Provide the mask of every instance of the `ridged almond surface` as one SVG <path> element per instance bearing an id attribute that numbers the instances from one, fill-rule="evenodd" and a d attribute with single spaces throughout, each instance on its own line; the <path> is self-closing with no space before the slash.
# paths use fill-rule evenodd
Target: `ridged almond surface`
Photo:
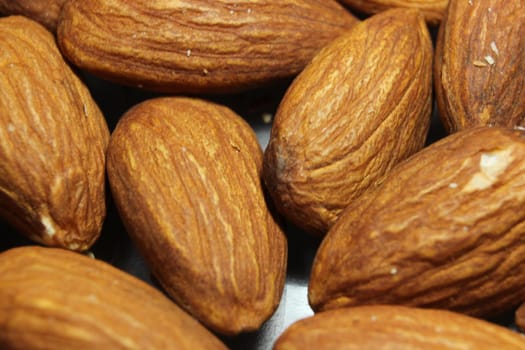
<path id="1" fill-rule="evenodd" d="M 416 9 L 422 12 L 427 23 L 434 25 L 438 24 L 442 21 L 446 11 L 449 0 L 339 0 L 339 2 L 359 12 L 367 14 L 375 14 L 393 8 L 399 8 Z"/>
<path id="2" fill-rule="evenodd" d="M 117 206 L 126 227 L 162 286 L 177 302 L 206 325 L 219 333 L 230 334 L 256 330 L 276 309 L 283 291 L 286 268 L 287 250 L 286 238 L 267 207 L 260 178 L 262 163 L 262 152 L 254 132 L 246 122 L 228 108 L 198 99 L 168 97 L 145 101 L 127 112 L 119 122 L 112 137 L 108 151 L 108 175 Z"/>
<path id="3" fill-rule="evenodd" d="M 350 350 L 390 350 L 394 349 L 413 350 L 463 350 L 467 349 L 486 350 L 502 349 L 511 350 L 525 349 L 525 339 L 520 335 L 508 329 L 485 321 L 444 310 L 419 309 L 400 306 L 384 306 L 376 305 L 341 309 L 323 312 L 297 322 L 291 326 L 280 336 L 273 349 L 278 350 L 322 350 L 326 349 L 335 350 L 341 349 Z"/>
<path id="4" fill-rule="evenodd" d="M 320 48 L 358 21 L 334 0 L 221 0 L 217 1 L 203 0 L 192 1 L 138 0 L 131 2 L 123 0 L 72 0 L 65 5 L 58 30 L 58 39 L 64 54 L 77 66 L 103 78 L 129 85 L 160 91 L 202 93 L 232 92 L 253 87 L 292 76 L 302 70 Z"/>
<path id="5" fill-rule="evenodd" d="M 446 128 L 450 132 L 481 125 L 490 125 L 510 127 L 525 126 L 525 75 L 521 72 L 525 71 L 525 1 L 519 0 L 504 1 L 488 0 L 479 0 L 465 1 L 451 0 L 446 17 L 441 26 L 436 45 L 435 70 L 434 75 L 439 114 Z"/>
<path id="6" fill-rule="evenodd" d="M 55 43 L 54 36 L 37 23 L 23 17 L 13 16 L 0 19 L 0 216 L 21 232 L 32 239 L 43 244 L 78 250 L 88 249 L 98 237 L 106 214 L 105 193 L 105 152 L 110 135 L 104 117 L 87 89 L 64 61 Z"/>
<path id="7" fill-rule="evenodd" d="M 5 349 L 51 349 L 55 350 L 84 349 L 227 349 L 224 345 L 204 327 L 179 308 L 160 292 L 142 281 L 105 263 L 80 254 L 56 248 L 33 247 L 13 248 L 0 254 L 0 348 Z"/>
<path id="8" fill-rule="evenodd" d="M 6 15 L 21 15 L 32 19 L 42 24 L 50 31 L 55 32 L 60 11 L 66 0 L 0 0 L 0 13 Z"/>
<path id="9" fill-rule="evenodd" d="M 432 86 L 432 45 L 426 25 L 418 11 L 397 9 L 380 13 L 359 24 L 323 49 L 295 80 L 286 93 L 277 110 L 264 160 L 264 180 L 277 207 L 286 218 L 304 230 L 316 235 L 323 235 L 336 220 L 343 209 L 397 163 L 423 147 L 430 122 Z"/>
<path id="10" fill-rule="evenodd" d="M 525 176 L 525 135 L 517 131 L 502 128 L 478 127 L 453 134 L 429 146 L 398 166 L 385 177 L 382 182 L 348 207 L 323 241 L 314 260 L 309 287 L 309 301 L 315 311 L 366 304 L 397 304 L 454 310 L 475 316 L 490 317 L 516 307 L 525 297 Z"/>

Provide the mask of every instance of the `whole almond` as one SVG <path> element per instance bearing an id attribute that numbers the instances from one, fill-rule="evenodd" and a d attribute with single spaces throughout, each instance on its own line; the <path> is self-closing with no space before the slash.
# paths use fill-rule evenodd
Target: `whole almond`
<path id="1" fill-rule="evenodd" d="M 449 350 L 469 349 L 484 350 L 503 349 L 512 350 L 525 349 L 525 341 L 522 336 L 504 327 L 474 318 L 444 310 L 421 309 L 398 306 L 381 306 L 375 305 L 340 309 L 323 312 L 296 322 L 281 334 L 273 349 L 278 350 L 319 350 L 328 349 L 332 350 L 343 349 L 347 350 L 360 349 L 389 350 L 393 349 L 416 350 L 422 349 L 429 350 Z"/>
<path id="2" fill-rule="evenodd" d="M 32 19 L 42 24 L 50 31 L 55 32 L 60 11 L 66 0 L 0 0 L 0 14 L 9 15 L 21 15 Z"/>
<path id="3" fill-rule="evenodd" d="M 467 1 L 451 0 L 446 17 L 440 28 L 436 48 L 434 74 L 436 94 L 440 116 L 446 129 L 450 132 L 481 125 L 492 125 L 508 127 L 525 126 L 525 76 L 521 72 L 525 70 L 525 2 L 518 0 L 501 2 L 493 0 L 481 1 L 477 0 Z"/>
<path id="4" fill-rule="evenodd" d="M 228 108 L 198 99 L 168 97 L 148 100 L 136 106 L 126 113 L 119 122 L 112 136 L 108 150 L 108 174 L 114 198 L 126 228 L 162 286 L 183 307 L 207 326 L 220 333 L 231 334 L 256 330 L 276 309 L 283 291 L 286 268 L 287 244 L 284 234 L 267 207 L 260 178 L 262 163 L 262 152 L 254 132 L 244 120 Z"/>
<path id="5" fill-rule="evenodd" d="M 348 207 L 323 241 L 314 260 L 308 293 L 311 306 L 317 311 L 366 304 L 393 304 L 448 309 L 480 317 L 490 317 L 516 307 L 525 297 L 525 216 L 522 209 L 525 203 L 525 135 L 520 132 L 502 128 L 478 127 L 453 134 L 429 146 L 395 168 L 376 186 Z"/>
<path id="6" fill-rule="evenodd" d="M 280 104 L 273 124 L 264 162 L 264 180 L 280 212 L 290 221 L 307 232 L 316 235 L 324 235 L 338 217 L 343 209 L 396 164 L 424 146 L 431 116 L 432 72 L 432 45 L 425 23 L 417 10 L 396 9 L 380 13 L 359 24 L 324 48 L 292 83 Z"/>
<path id="7" fill-rule="evenodd" d="M 339 0 L 339 2 L 346 5 L 357 12 L 368 14 L 375 14 L 389 9 L 396 8 L 419 9 L 422 13 L 427 23 L 434 25 L 439 24 L 442 20 L 445 14 L 449 0 Z"/>
<path id="8" fill-rule="evenodd" d="M 110 137 L 105 119 L 87 89 L 64 61 L 55 43 L 54 36 L 37 23 L 23 17 L 12 16 L 0 19 L 0 132 L 0 216 L 22 233 L 32 239 L 43 244 L 78 250 L 88 249 L 98 237 L 106 214 L 105 191 L 105 151 Z"/>
<path id="9" fill-rule="evenodd" d="M 318 50 L 358 21 L 334 0 L 317 1 L 313 0 L 215 1 L 183 1 L 139 0 L 132 3 L 124 0 L 72 0 L 65 5 L 58 30 L 58 39 L 64 54 L 77 66 L 103 78 L 124 84 L 147 89 L 170 92 L 213 93 L 237 91 L 258 86 L 295 75 L 304 68 Z"/>
<path id="10" fill-rule="evenodd" d="M 170 300 L 157 290 L 140 280 L 101 261 L 63 249 L 29 246 L 9 250 L 0 254 L 0 344 L 3 349 L 124 349 L 227 349 L 222 343 L 204 327 L 180 309 Z"/>

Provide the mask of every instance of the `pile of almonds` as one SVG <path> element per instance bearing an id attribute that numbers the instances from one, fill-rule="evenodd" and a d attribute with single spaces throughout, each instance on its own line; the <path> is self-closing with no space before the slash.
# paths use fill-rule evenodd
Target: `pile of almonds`
<path id="1" fill-rule="evenodd" d="M 0 252 L 0 347 L 7 349 L 226 349 L 225 340 L 258 331 L 275 312 L 281 300 L 287 272 L 289 224 L 320 243 L 311 268 L 307 299 L 315 314 L 291 324 L 271 345 L 275 349 L 525 349 L 525 340 L 517 329 L 508 329 L 486 320 L 515 311 L 517 328 L 525 324 L 525 262 L 525 1 L 465 0 L 320 0 L 180 0 L 0 0 L 0 109 L 0 218 L 33 243 Z M 85 256 L 100 238 L 109 207 L 114 205 L 126 231 L 159 285 L 152 286 L 103 260 Z M 251 125 L 231 108 L 214 100 L 215 95 L 234 98 L 290 82 L 275 114 L 267 147 L 263 150 Z M 85 76 L 156 94 L 130 107 L 112 128 L 94 98 Z M 445 133 L 439 140 L 428 140 L 433 116 L 438 117 Z"/>

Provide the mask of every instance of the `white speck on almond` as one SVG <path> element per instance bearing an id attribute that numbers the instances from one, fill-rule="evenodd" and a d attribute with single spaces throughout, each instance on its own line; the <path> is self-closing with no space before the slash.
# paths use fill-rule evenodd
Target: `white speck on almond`
<path id="1" fill-rule="evenodd" d="M 473 6 L 471 5 L 473 5 L 473 0 L 468 0 L 469 5 Z"/>
<path id="2" fill-rule="evenodd" d="M 15 130 L 15 126 L 11 123 L 10 122 L 7 126 L 8 133 L 9 132 L 14 132 Z"/>
<path id="3" fill-rule="evenodd" d="M 473 175 L 463 190 L 469 192 L 486 189 L 493 185 L 497 181 L 499 176 L 503 173 L 514 159 L 512 152 L 512 149 L 505 149 L 501 150 L 497 150 L 489 153 L 484 153 L 481 155 L 479 165 L 480 171 Z"/>
<path id="4" fill-rule="evenodd" d="M 252 9 L 250 8 L 248 8 L 247 11 L 248 14 L 251 14 L 252 13 Z"/>
<path id="5" fill-rule="evenodd" d="M 488 64 L 493 65 L 495 64 L 495 61 L 493 57 L 489 55 L 488 55 L 484 57 L 485 60 Z"/>
<path id="6" fill-rule="evenodd" d="M 45 215 L 44 214 L 41 218 L 41 222 L 44 227 L 45 231 L 45 232 L 49 237 L 53 237 L 56 233 L 55 225 L 53 221 L 49 216 Z"/>
<path id="7" fill-rule="evenodd" d="M 186 56 L 189 57 L 190 57 L 192 52 L 191 53 L 191 49 L 188 49 L 186 52 Z"/>
<path id="8" fill-rule="evenodd" d="M 499 49 L 498 49 L 496 44 L 493 40 L 490 44 L 491 50 L 497 55 L 499 55 Z"/>
<path id="9" fill-rule="evenodd" d="M 396 267 L 392 267 L 394 268 L 391 268 L 390 273 L 392 275 L 396 275 L 398 273 L 398 269 Z"/>
<path id="10" fill-rule="evenodd" d="M 458 184 L 453 182 L 454 183 L 450 183 L 449 186 L 449 188 L 454 189 L 458 187 Z"/>

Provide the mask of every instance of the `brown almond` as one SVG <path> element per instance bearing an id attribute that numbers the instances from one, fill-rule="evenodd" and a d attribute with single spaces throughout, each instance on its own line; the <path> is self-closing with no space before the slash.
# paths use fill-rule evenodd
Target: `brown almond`
<path id="1" fill-rule="evenodd" d="M 211 329 L 224 334 L 234 334 L 258 329 L 275 311 L 283 291 L 286 268 L 287 244 L 284 234 L 267 207 L 260 178 L 262 163 L 262 151 L 254 132 L 244 120 L 228 108 L 203 100 L 177 97 L 148 100 L 136 106 L 126 113 L 119 122 L 112 136 L 108 150 L 108 174 L 114 198 L 126 228 L 162 286 L 178 303 Z"/>
<path id="2" fill-rule="evenodd" d="M 469 349 L 484 350 L 503 349 L 512 350 L 525 349 L 525 341 L 523 337 L 516 333 L 501 326 L 478 319 L 444 310 L 419 309 L 400 306 L 386 306 L 374 305 L 326 311 L 298 321 L 282 333 L 274 346 L 273 350 L 321 350 L 326 349 L 335 350 L 339 349 L 352 350 L 363 349 L 386 350 L 396 349 L 413 350 L 449 350 Z"/>
<path id="3" fill-rule="evenodd" d="M 398 8 L 416 9 L 422 12 L 427 23 L 434 25 L 438 24 L 442 21 L 446 11 L 449 0 L 339 0 L 339 2 L 358 12 L 371 15 L 376 14 L 389 9 Z"/>
<path id="4" fill-rule="evenodd" d="M 338 217 L 343 209 L 396 164 L 424 146 L 431 116 L 432 72 L 432 45 L 425 23 L 417 10 L 396 9 L 380 13 L 359 24 L 323 49 L 294 81 L 281 101 L 273 124 L 264 162 L 264 180 L 279 211 L 290 221 L 307 232 L 319 236 L 324 235 Z"/>
<path id="5" fill-rule="evenodd" d="M 451 0 L 446 17 L 441 26 L 436 45 L 435 70 L 434 75 L 437 103 L 440 116 L 446 129 L 450 132 L 481 125 L 491 125 L 508 127 L 525 126 L 525 75 L 521 73 L 525 68 L 525 3 L 519 0 L 503 1 L 485 1 L 475 0 L 465 1 Z"/>
<path id="6" fill-rule="evenodd" d="M 106 213 L 105 192 L 105 151 L 110 137 L 105 119 L 87 89 L 62 58 L 52 34 L 37 23 L 24 17 L 13 16 L 0 19 L 0 132 L 0 216 L 22 233 L 39 243 L 76 250 L 87 250 L 99 236 Z"/>
<path id="7" fill-rule="evenodd" d="M 322 242 L 313 263 L 308 293 L 311 306 L 317 311 L 367 304 L 397 304 L 453 310 L 479 317 L 490 317 L 512 309 L 525 299 L 525 215 L 523 209 L 525 202 L 525 135 L 520 132 L 502 128 L 479 127 L 461 131 L 432 144 L 392 170 L 381 183 L 349 206 Z"/>
<path id="8" fill-rule="evenodd" d="M 211 93 L 231 92 L 251 88 L 293 76 L 302 70 L 319 49 L 357 22 L 353 16 L 334 0 L 315 1 L 275 0 L 253 1 L 150 1 L 143 0 L 131 2 L 123 0 L 72 0 L 65 5 L 58 30 L 58 39 L 64 54 L 77 66 L 103 78 L 124 84 L 147 89 L 170 92 Z"/>
<path id="9" fill-rule="evenodd" d="M 56 248 L 28 247 L 10 249 L 0 254 L 0 344 L 3 349 L 136 349 L 227 349 L 222 343 L 204 327 L 180 309 L 170 300 L 157 290 L 138 279 L 104 262 L 76 253 Z"/>
<path id="10" fill-rule="evenodd" d="M 66 0 L 0 0 L 0 14 L 9 15 L 21 15 L 32 19 L 43 25 L 49 30 L 55 32 L 60 11 Z"/>

